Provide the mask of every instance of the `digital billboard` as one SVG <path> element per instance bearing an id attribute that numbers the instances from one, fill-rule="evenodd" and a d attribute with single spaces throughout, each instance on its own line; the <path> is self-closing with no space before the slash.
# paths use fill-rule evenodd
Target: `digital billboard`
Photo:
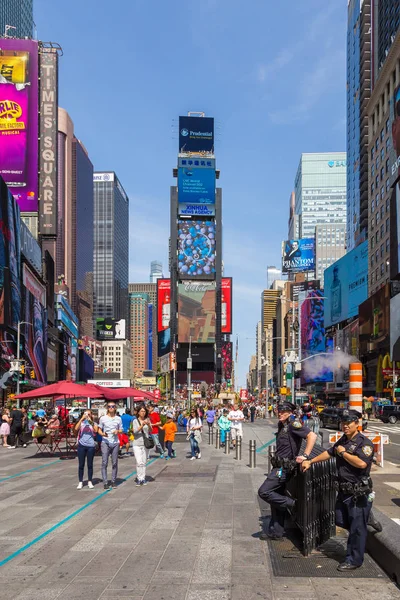
<path id="1" fill-rule="evenodd" d="M 304 239 L 292 240 L 288 240 L 282 243 L 282 273 L 304 272 L 315 270 L 315 238 L 302 238 Z"/>
<path id="2" fill-rule="evenodd" d="M 232 333 L 232 277 L 225 277 L 221 279 L 221 333 L 228 334 Z"/>
<path id="3" fill-rule="evenodd" d="M 23 311 L 22 320 L 24 323 L 21 327 L 21 334 L 23 337 L 23 353 L 25 360 L 27 378 L 35 380 L 43 384 L 47 383 L 47 322 L 46 299 L 45 288 L 27 267 L 24 264 L 24 280 L 27 284 L 22 286 L 23 298 Z"/>
<path id="4" fill-rule="evenodd" d="M 328 327 L 358 315 L 359 305 L 363 303 L 368 297 L 368 241 L 365 241 L 342 257 L 325 270 L 324 275 L 324 294 L 326 298 L 324 305 L 324 326 Z"/>
<path id="5" fill-rule="evenodd" d="M 112 340 L 126 340 L 126 323 L 125 319 L 117 320 L 110 318 L 96 318 L 96 339 L 101 341 Z"/>
<path id="6" fill-rule="evenodd" d="M 301 308 L 301 346 L 302 368 L 302 379 L 304 383 L 319 382 L 329 382 L 333 380 L 333 374 L 329 367 L 324 365 L 323 356 L 317 356 L 323 353 L 327 353 L 328 347 L 325 335 L 324 322 L 324 305 L 323 292 L 320 290 L 313 290 L 308 293 L 307 300 L 303 301 Z"/>
<path id="7" fill-rule="evenodd" d="M 178 277 L 182 279 L 214 279 L 216 271 L 215 264 L 215 257 L 216 245 L 215 241 L 216 227 L 215 221 L 209 220 L 205 221 L 183 220 L 178 220 Z"/>
<path id="8" fill-rule="evenodd" d="M 158 333 L 157 339 L 158 343 L 158 357 L 161 357 L 171 351 L 171 331 L 169 327 L 168 328 Z"/>
<path id="9" fill-rule="evenodd" d="M 232 376 L 232 342 L 222 342 L 222 362 L 223 378 L 226 380 L 231 380 Z"/>
<path id="10" fill-rule="evenodd" d="M 385 349 L 389 346 L 390 324 L 390 285 L 388 284 L 381 288 L 360 305 L 359 310 L 359 333 L 360 355 L 363 356 L 375 351 Z"/>
<path id="11" fill-rule="evenodd" d="M 169 328 L 170 324 L 170 307 L 171 285 L 170 279 L 157 279 L 157 324 L 158 332 L 164 331 Z"/>
<path id="12" fill-rule="evenodd" d="M 7 38 L 0 40 L 0 173 L 20 206 L 21 211 L 28 212 L 35 212 L 38 208 L 38 41 Z"/>
<path id="13" fill-rule="evenodd" d="M 149 371 L 153 369 L 153 313 L 154 309 L 153 304 L 148 304 L 148 333 L 147 331 L 148 338 L 147 342 L 148 354 L 148 358 L 147 362 Z"/>
<path id="14" fill-rule="evenodd" d="M 294 302 L 298 302 L 299 298 L 299 294 L 302 292 L 306 292 L 313 290 L 320 290 L 320 280 L 310 280 L 312 281 L 290 282 L 290 299 L 294 301 Z"/>
<path id="15" fill-rule="evenodd" d="M 391 360 L 398 362 L 400 361 L 400 293 L 390 299 L 390 354 Z"/>
<path id="16" fill-rule="evenodd" d="M 0 176 L 0 221 L 1 225 L 0 230 L 0 325 L 16 328 L 18 323 L 21 319 L 21 257 L 20 234 L 20 211 L 16 201 L 4 182 Z"/>
<path id="17" fill-rule="evenodd" d="M 180 215 L 189 216 L 215 216 L 215 190 L 216 184 L 215 163 L 215 159 L 211 159 L 207 160 L 191 158 L 178 158 L 178 211 Z"/>
<path id="18" fill-rule="evenodd" d="M 207 282 L 189 281 L 178 285 L 178 343 L 185 343 L 215 343 L 216 314 L 216 291 L 215 282 Z"/>
<path id="19" fill-rule="evenodd" d="M 197 153 L 199 152 L 212 153 L 214 148 L 214 119 L 210 117 L 180 116 L 179 119 L 179 152 L 190 152 Z"/>

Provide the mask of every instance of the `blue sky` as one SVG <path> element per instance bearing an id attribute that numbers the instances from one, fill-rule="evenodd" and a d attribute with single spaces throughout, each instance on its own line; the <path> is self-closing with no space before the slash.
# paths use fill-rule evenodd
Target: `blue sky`
<path id="1" fill-rule="evenodd" d="M 203 111 L 217 120 L 215 149 L 223 194 L 224 256 L 225 274 L 234 277 L 234 339 L 239 336 L 238 384 L 244 385 L 250 357 L 255 350 L 255 329 L 261 313 L 260 291 L 266 286 L 266 266 L 280 263 L 281 241 L 286 237 L 290 195 L 301 152 L 345 151 L 346 29 L 347 7 L 345 0 L 282 0 L 278 3 L 271 0 L 204 0 L 200 2 L 175 0 L 71 0 L 62 3 L 56 0 L 35 0 L 35 17 L 39 40 L 60 42 L 65 54 L 60 60 L 60 105 L 68 110 L 74 122 L 76 136 L 83 141 L 97 170 L 115 170 L 130 197 L 130 281 L 148 281 L 150 260 L 159 259 L 167 266 L 169 226 L 169 192 L 178 149 L 178 116 L 189 111 Z"/>

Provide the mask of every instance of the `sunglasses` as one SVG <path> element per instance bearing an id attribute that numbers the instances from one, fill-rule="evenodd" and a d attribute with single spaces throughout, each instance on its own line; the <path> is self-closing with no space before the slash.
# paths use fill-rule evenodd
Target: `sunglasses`
<path id="1" fill-rule="evenodd" d="M 110 404 L 109 403 L 108 408 L 116 408 L 116 407 L 115 403 L 114 405 Z"/>

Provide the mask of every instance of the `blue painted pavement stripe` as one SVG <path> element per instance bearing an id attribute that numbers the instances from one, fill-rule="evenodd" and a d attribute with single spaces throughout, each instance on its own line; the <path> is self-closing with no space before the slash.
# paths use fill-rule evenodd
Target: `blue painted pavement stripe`
<path id="1" fill-rule="evenodd" d="M 0 483 L 9 480 L 37 470 L 42 469 L 46 467 L 59 462 L 59 459 L 56 460 L 46 464 L 21 472 L 2 478 L 0 478 Z"/>
<path id="2" fill-rule="evenodd" d="M 66 517 L 44 532 L 11 554 L 0 561 L 0 568 L 27 550 L 69 521 L 112 491 L 111 489 L 110 489 L 103 492 L 81 507 Z M 125 477 L 125 481 L 136 474 L 136 470 Z M 146 466 L 148 466 L 159 459 L 156 457 L 149 461 Z"/>
<path id="3" fill-rule="evenodd" d="M 275 442 L 275 438 L 273 438 L 273 439 L 266 443 L 260 447 L 256 449 L 256 453 L 262 452 L 261 451 Z"/>

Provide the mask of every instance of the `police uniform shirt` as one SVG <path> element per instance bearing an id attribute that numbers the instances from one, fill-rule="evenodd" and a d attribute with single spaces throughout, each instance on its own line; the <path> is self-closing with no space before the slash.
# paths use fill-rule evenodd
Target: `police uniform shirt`
<path id="1" fill-rule="evenodd" d="M 276 453 L 277 457 L 282 458 L 294 459 L 299 453 L 302 441 L 302 440 L 306 438 L 310 432 L 309 428 L 302 425 L 300 421 L 296 420 L 286 424 L 279 423 L 278 427 L 278 431 L 276 434 Z"/>
<path id="2" fill-rule="evenodd" d="M 340 482 L 358 483 L 362 476 L 369 476 L 374 454 L 374 450 L 373 443 L 361 433 L 357 433 L 352 439 L 348 439 L 345 434 L 330 448 L 327 451 L 331 456 L 336 458 L 336 463 Z M 353 466 L 343 457 L 338 456 L 335 449 L 339 446 L 343 446 L 348 454 L 356 456 L 366 463 L 367 467 L 363 469 Z"/>

